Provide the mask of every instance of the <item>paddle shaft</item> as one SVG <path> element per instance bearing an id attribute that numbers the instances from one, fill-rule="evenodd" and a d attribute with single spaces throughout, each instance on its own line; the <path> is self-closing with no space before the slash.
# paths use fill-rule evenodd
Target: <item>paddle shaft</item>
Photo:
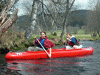
<path id="1" fill-rule="evenodd" d="M 48 54 L 48 53 L 43 46 L 38 39 L 36 39 L 42 47 L 45 52 L 46 52 L 50 59 L 51 57 L 51 47 L 50 50 L 50 54 Z"/>

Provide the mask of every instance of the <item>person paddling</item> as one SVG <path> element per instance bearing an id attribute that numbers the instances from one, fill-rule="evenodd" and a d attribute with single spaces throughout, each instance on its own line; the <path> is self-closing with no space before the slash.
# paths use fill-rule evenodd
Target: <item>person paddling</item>
<path id="1" fill-rule="evenodd" d="M 78 42 L 78 40 L 74 37 L 76 36 L 72 36 L 69 32 L 67 35 L 67 42 L 68 46 L 66 46 L 66 49 L 71 49 L 72 48 L 76 49 L 84 47 Z"/>
<path id="2" fill-rule="evenodd" d="M 34 37 L 35 41 L 32 43 L 37 44 L 38 47 L 30 47 L 28 48 L 28 51 L 33 51 L 34 50 L 34 51 L 43 51 L 43 47 L 44 47 L 45 49 L 48 50 L 48 48 L 51 48 L 54 47 L 56 45 L 49 40 L 48 37 L 46 36 L 46 32 L 43 31 L 39 33 L 41 34 L 41 37 L 40 38 L 38 38 L 38 40 L 36 39 L 36 37 Z M 40 41 L 38 42 L 38 41 Z M 40 44 L 41 43 L 41 45 Z M 41 45 L 43 45 L 41 46 Z M 42 46 L 44 46 L 42 47 Z M 40 42 L 40 43 L 39 43 Z"/>

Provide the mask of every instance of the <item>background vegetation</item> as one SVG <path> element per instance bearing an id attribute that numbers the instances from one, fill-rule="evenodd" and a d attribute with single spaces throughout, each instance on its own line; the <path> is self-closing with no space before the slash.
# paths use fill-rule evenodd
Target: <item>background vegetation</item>
<path id="1" fill-rule="evenodd" d="M 46 31 L 49 39 L 56 44 L 62 44 L 66 41 L 66 37 L 67 33 L 72 33 L 77 39 L 84 40 L 95 40 L 100 39 L 100 4 L 100 0 L 98 0 L 96 6 L 91 8 L 91 10 L 77 10 L 79 6 L 80 5 L 74 5 L 75 0 L 51 0 L 35 0 L 25 1 L 23 2 L 23 6 L 24 6 L 26 11 L 26 15 L 19 16 L 17 20 L 14 21 L 14 23 L 11 23 L 12 27 L 10 27 L 10 28 L 6 26 L 7 27 L 5 31 L 2 27 L 4 22 L 5 23 L 8 20 L 9 16 L 13 14 L 8 14 L 11 12 L 15 12 L 16 8 L 15 6 L 18 1 L 18 0 L 13 1 L 11 0 L 1 0 L 0 4 L 0 13 L 4 13 L 1 11 L 4 10 L 5 7 L 7 7 L 7 11 L 8 9 L 10 10 L 6 12 L 8 13 L 6 14 L 5 12 L 6 18 L 6 20 L 4 15 L 3 14 L 3 18 L 4 19 L 0 18 L 1 29 L 0 33 L 4 32 L 4 33 L 1 38 L 0 45 L 1 50 L 2 48 L 12 50 L 17 50 L 24 49 L 32 45 L 34 38 L 35 35 L 37 38 L 40 37 L 40 31 Z M 92 0 L 88 2 L 88 6 L 89 4 L 91 7 L 91 2 L 94 2 L 94 0 Z M 49 3 L 47 4 L 46 5 L 46 1 Z M 6 24 L 7 26 L 10 22 Z M 11 2 L 11 6 L 9 5 Z M 12 2 L 14 3 L 12 4 L 11 1 Z M 16 13 L 17 15 L 17 10 Z"/>
<path id="2" fill-rule="evenodd" d="M 24 33 L 21 33 L 17 32 L 19 33 L 13 32 L 11 33 L 13 34 L 9 34 L 12 36 L 8 37 L 10 36 L 7 37 L 8 34 L 7 31 L 3 37 L 5 37 L 5 38 L 3 38 L 2 42 L 4 42 L 1 46 L 5 48 L 6 47 L 10 50 L 14 51 L 18 50 L 16 51 L 21 50 L 26 50 L 29 46 L 33 46 L 34 37 L 36 36 L 38 38 L 42 35 L 33 34 L 30 40 L 31 41 L 27 41 L 25 37 L 24 38 Z M 100 37 L 99 36 L 93 37 L 91 37 L 91 34 L 85 34 L 84 30 L 82 29 L 81 29 L 77 31 L 79 33 L 75 34 L 74 33 L 73 31 L 71 32 L 73 36 L 74 35 L 79 41 L 82 40 L 87 40 L 91 41 L 100 40 Z M 57 44 L 64 45 L 58 41 L 60 41 L 60 36 L 61 30 L 58 30 L 56 33 L 56 35 L 51 35 L 51 33 L 49 32 L 47 32 L 47 35 L 50 40 L 57 45 Z M 65 33 L 64 38 L 64 42 L 66 42 L 67 33 Z M 5 41 L 4 39 L 5 39 L 7 40 Z"/>

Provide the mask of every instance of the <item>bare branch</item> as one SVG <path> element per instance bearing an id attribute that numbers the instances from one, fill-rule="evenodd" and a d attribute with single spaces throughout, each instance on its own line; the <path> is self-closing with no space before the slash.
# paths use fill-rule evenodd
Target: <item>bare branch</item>
<path id="1" fill-rule="evenodd" d="M 10 9 L 11 9 L 14 4 L 15 0 L 10 1 L 12 0 L 10 0 L 9 3 L 6 3 L 7 6 L 2 10 L 0 18 L 2 19 L 2 20 L 0 27 L 4 22 L 5 21 Z"/>
<path id="2" fill-rule="evenodd" d="M 0 27 L 0 38 L 8 28 L 15 22 L 18 17 L 17 15 L 18 11 L 18 8 L 15 13 L 9 17 L 5 23 Z"/>
<path id="3" fill-rule="evenodd" d="M 76 0 L 73 0 L 70 7 L 69 6 L 69 11 L 71 9 L 75 1 Z"/>
<path id="4" fill-rule="evenodd" d="M 51 12 L 45 4 L 43 3 L 43 5 L 47 8 L 48 12 L 51 14 L 51 18 L 54 20 L 54 24 L 55 22 L 57 26 L 58 24 L 55 20 L 51 13 Z M 41 2 L 42 3 L 41 1 L 38 2 Z"/>
<path id="5" fill-rule="evenodd" d="M 63 24 L 63 28 L 60 38 L 61 36 L 61 42 L 63 42 L 64 32 L 65 34 L 66 23 L 65 25 L 66 21 L 66 20 L 69 14 L 69 12 L 73 5 L 75 1 L 75 0 L 72 1 L 71 6 L 69 6 L 69 0 L 67 0 L 67 4 L 66 9 L 65 16 Z"/>

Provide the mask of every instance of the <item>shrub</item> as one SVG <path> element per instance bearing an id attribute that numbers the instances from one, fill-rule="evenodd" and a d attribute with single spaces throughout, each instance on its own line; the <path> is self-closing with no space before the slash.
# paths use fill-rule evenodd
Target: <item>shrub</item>
<path id="1" fill-rule="evenodd" d="M 57 36 L 57 33 L 55 31 L 53 35 L 56 36 Z"/>

